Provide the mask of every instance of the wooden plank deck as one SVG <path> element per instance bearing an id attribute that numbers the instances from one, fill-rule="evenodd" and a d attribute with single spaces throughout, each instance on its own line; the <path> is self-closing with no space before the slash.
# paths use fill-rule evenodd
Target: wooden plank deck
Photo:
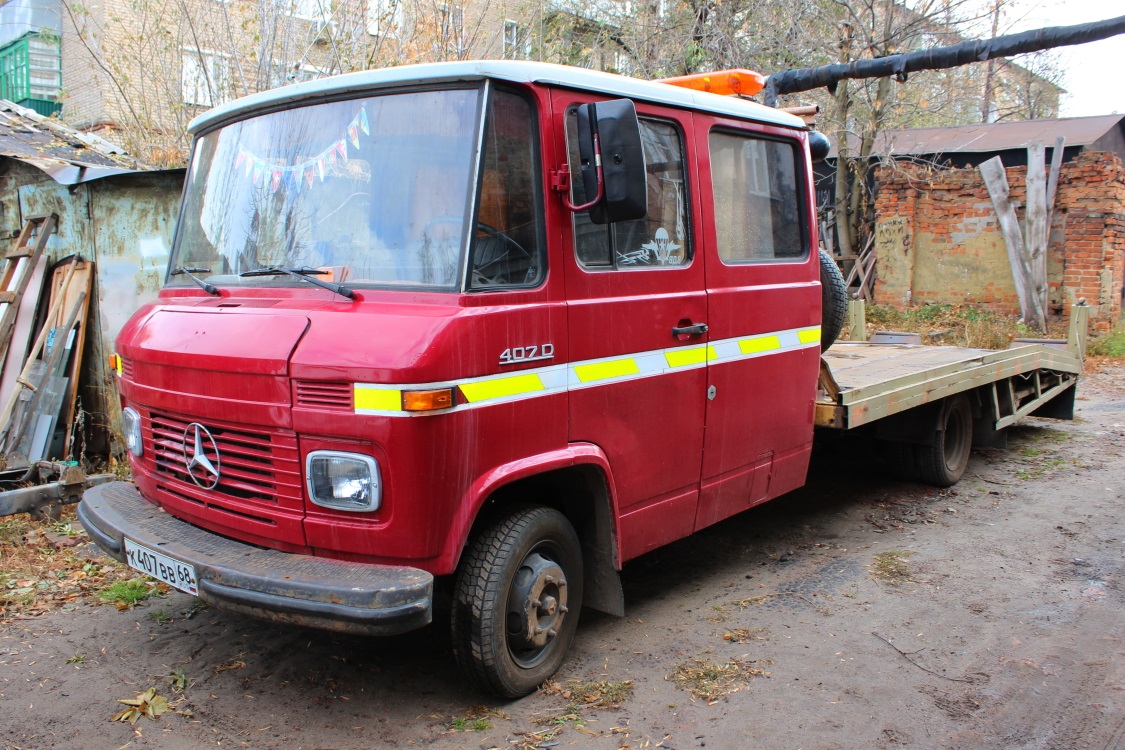
<path id="1" fill-rule="evenodd" d="M 837 413 L 836 425 L 851 428 L 942 398 L 1008 378 L 1042 369 L 1076 375 L 1081 372 L 1081 362 L 1073 353 L 1038 344 L 1023 345 L 1001 351 L 944 346 L 893 344 L 875 344 L 863 342 L 837 342 L 823 356 L 840 390 L 838 397 L 831 405 Z"/>

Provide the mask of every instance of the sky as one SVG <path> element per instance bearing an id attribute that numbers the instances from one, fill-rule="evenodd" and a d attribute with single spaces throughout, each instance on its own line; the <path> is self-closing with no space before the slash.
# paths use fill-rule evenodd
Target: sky
<path id="1" fill-rule="evenodd" d="M 1125 114 L 1125 85 L 1120 74 L 1125 67 L 1125 34 L 1100 41 L 1061 48 L 1057 52 L 1065 77 L 1062 84 L 1068 93 L 1063 95 L 1060 104 L 1060 117 L 1090 116 L 1116 113 Z M 1061 25 L 1066 26 L 1113 18 L 1125 15 L 1125 3 L 1120 0 L 1015 0 L 1007 17 L 1009 24 L 1007 33 Z"/>

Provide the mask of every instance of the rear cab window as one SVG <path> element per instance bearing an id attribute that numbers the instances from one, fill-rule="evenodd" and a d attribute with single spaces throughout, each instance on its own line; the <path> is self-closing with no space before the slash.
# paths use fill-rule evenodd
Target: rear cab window
<path id="1" fill-rule="evenodd" d="M 712 130 L 709 135 L 711 174 L 717 254 L 724 264 L 804 260 L 808 255 L 808 244 L 803 220 L 802 181 L 799 177 L 797 143 L 720 130 Z"/>

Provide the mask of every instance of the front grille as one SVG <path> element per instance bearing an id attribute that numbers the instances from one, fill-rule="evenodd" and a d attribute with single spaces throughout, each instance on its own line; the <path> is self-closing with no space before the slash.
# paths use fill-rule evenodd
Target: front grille
<path id="1" fill-rule="evenodd" d="M 324 409 L 353 411 L 353 386 L 349 383 L 320 382 L 310 381 L 295 381 L 295 405 Z"/>
<path id="2" fill-rule="evenodd" d="M 277 525 L 276 521 L 269 516 L 246 513 L 211 502 L 207 503 L 202 500 L 185 493 L 172 486 L 164 484 L 157 484 L 157 489 L 175 497 L 186 504 L 200 509 L 209 508 L 213 511 L 217 511 L 240 519 L 244 519 L 273 526 Z"/>
<path id="3" fill-rule="evenodd" d="M 289 507 L 299 507 L 303 504 L 297 443 L 295 434 L 265 428 L 251 429 L 241 426 L 236 427 L 216 422 L 200 422 L 210 433 L 218 447 L 220 476 L 218 486 L 208 491 L 208 495 Z M 151 446 L 157 475 L 184 483 L 189 489 L 199 490 L 187 472 L 184 445 L 186 432 L 193 420 L 155 412 L 150 415 L 146 439 Z M 189 444 L 187 450 L 189 457 L 194 446 Z"/>
<path id="4" fill-rule="evenodd" d="M 133 364 L 132 360 L 124 357 L 120 357 L 121 365 L 121 377 L 132 380 L 133 378 Z"/>

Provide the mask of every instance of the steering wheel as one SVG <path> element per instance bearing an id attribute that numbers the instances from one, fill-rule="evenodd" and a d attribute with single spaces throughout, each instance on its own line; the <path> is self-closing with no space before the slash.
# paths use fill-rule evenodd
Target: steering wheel
<path id="1" fill-rule="evenodd" d="M 474 262 L 472 269 L 472 286 L 492 286 L 510 284 L 517 280 L 512 279 L 513 268 L 500 268 L 501 264 L 516 265 L 515 272 L 525 271 L 535 263 L 532 254 L 510 236 L 486 223 L 478 221 L 476 225 L 476 231 L 485 235 L 495 241 L 493 255 L 482 262 Z M 448 215 L 441 215 L 430 219 L 425 225 L 423 232 L 428 236 L 432 227 L 444 224 L 463 224 L 463 217 Z M 474 261 L 480 258 L 485 247 L 479 240 L 474 245 Z"/>
<path id="2" fill-rule="evenodd" d="M 513 284 L 511 265 L 517 266 L 517 271 L 525 271 L 533 265 L 534 261 L 532 254 L 510 236 L 482 222 L 478 222 L 476 226 L 478 231 L 497 241 L 502 252 L 495 252 L 492 257 L 481 262 L 476 262 L 480 257 L 483 244 L 477 243 L 475 247 L 474 264 L 472 269 L 474 285 Z M 509 268 L 499 269 L 500 264 L 508 264 Z"/>

